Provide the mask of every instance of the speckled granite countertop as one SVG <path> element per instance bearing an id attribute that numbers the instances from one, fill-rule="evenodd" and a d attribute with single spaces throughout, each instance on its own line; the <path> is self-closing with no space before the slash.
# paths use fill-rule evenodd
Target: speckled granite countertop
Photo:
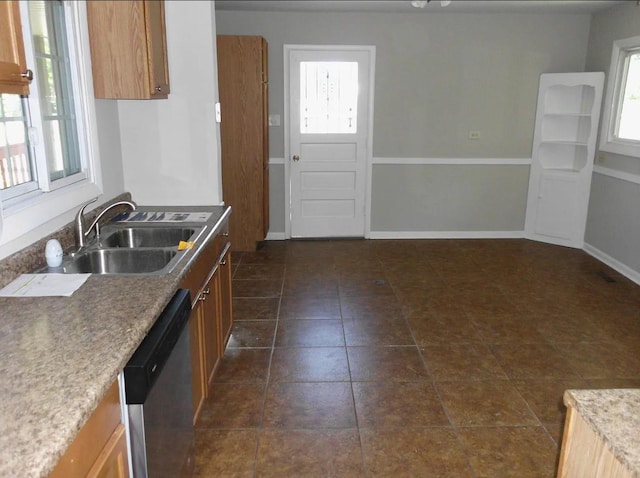
<path id="1" fill-rule="evenodd" d="M 171 274 L 160 276 L 91 276 L 85 284 L 70 297 L 26 298 L 0 298 L 0 462 L 0 477 L 44 477 L 48 475 L 105 394 L 172 296 L 204 244 L 218 232 L 219 227 L 229 214 L 229 208 L 215 207 L 182 207 L 140 208 L 149 210 L 206 211 L 213 214 L 198 242 Z"/>
<path id="2" fill-rule="evenodd" d="M 601 437 L 611 450 L 616 458 L 627 467 L 634 477 L 640 477 L 640 389 L 612 389 L 608 390 L 567 390 L 564 395 L 564 404 L 573 407 L 586 422 L 592 426 L 596 434 Z"/>

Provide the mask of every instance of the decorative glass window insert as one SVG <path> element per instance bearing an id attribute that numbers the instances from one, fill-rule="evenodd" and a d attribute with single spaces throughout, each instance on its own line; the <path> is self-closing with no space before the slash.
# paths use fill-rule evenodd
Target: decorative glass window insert
<path id="1" fill-rule="evenodd" d="M 300 133 L 305 134 L 352 134 L 357 132 L 358 69 L 358 62 L 300 62 Z"/>
<path id="2" fill-rule="evenodd" d="M 604 107 L 601 139 L 600 144 L 601 150 L 640 158 L 640 36 L 614 41 L 608 80 L 607 93 Z"/>

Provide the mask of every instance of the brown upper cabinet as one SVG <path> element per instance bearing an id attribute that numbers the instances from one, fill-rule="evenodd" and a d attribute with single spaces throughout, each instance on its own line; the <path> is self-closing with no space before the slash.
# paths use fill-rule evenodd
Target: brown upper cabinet
<path id="1" fill-rule="evenodd" d="M 106 99 L 163 99 L 169 97 L 169 81 L 165 25 L 164 1 L 158 0 L 111 1 L 87 1 L 87 10 L 95 97 Z"/>
<path id="2" fill-rule="evenodd" d="M 233 213 L 230 219 L 230 228 L 234 251 L 255 251 L 258 242 L 264 240 L 269 228 L 268 87 L 268 48 L 266 40 L 259 36 L 236 36 L 218 35 L 217 40 L 218 76 L 222 119 L 221 126 L 221 146 L 223 199 L 232 209 Z"/>
<path id="3" fill-rule="evenodd" d="M 0 93 L 4 93 L 28 95 L 29 91 L 30 72 L 27 67 L 23 40 L 18 1 L 0 1 Z"/>

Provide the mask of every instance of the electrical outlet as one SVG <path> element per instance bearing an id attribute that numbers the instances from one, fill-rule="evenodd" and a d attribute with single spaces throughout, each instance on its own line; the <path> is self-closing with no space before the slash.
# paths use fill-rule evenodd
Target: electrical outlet
<path id="1" fill-rule="evenodd" d="M 468 138 L 471 140 L 477 140 L 481 138 L 481 133 L 480 131 L 472 130 L 473 131 L 469 131 L 469 133 Z"/>
<path id="2" fill-rule="evenodd" d="M 280 126 L 281 124 L 281 116 L 277 114 L 272 114 L 268 116 L 269 127 L 270 126 Z"/>
<path id="3" fill-rule="evenodd" d="M 599 153 L 598 157 L 597 158 L 599 163 L 605 162 L 606 158 L 606 155 L 603 153 Z"/>

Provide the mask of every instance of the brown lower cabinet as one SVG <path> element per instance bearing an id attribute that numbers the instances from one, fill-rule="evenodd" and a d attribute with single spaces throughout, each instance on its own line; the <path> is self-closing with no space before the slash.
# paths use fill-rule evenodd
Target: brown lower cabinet
<path id="1" fill-rule="evenodd" d="M 125 428 L 121 421 L 121 413 L 118 382 L 116 380 L 112 385 L 99 405 L 60 460 L 49 476 L 53 478 L 85 477 L 125 478 L 129 477 Z"/>
<path id="2" fill-rule="evenodd" d="M 221 233 L 208 244 L 182 282 L 180 287 L 191 289 L 192 311 L 189 324 L 192 372 L 192 388 L 195 425 L 205 399 L 209 395 L 214 376 L 230 336 L 233 323 L 231 281 L 231 259 L 228 221 L 223 225 Z M 96 409 L 51 473 L 48 478 L 88 477 L 93 478 L 129 478 L 129 473 L 125 427 L 122 423 L 119 389 L 117 379 L 111 386 Z"/>
<path id="3" fill-rule="evenodd" d="M 190 331 L 193 406 L 194 410 L 194 425 L 197 421 L 204 401 L 209 394 L 212 382 L 230 335 L 233 323 L 232 312 L 230 243 L 226 224 L 222 232 L 207 246 L 183 281 L 182 287 L 191 289 L 192 301 L 192 310 L 189 327 Z"/>
<path id="4" fill-rule="evenodd" d="M 636 475 L 620 460 L 616 457 L 606 439 L 599 434 L 580 414 L 570 403 L 567 408 L 561 451 L 558 469 L 557 478 L 631 478 Z"/>

